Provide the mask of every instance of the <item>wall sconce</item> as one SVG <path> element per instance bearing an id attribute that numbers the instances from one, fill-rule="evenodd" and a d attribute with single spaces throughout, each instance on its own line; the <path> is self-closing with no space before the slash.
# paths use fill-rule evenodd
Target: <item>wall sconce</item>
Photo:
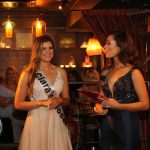
<path id="1" fill-rule="evenodd" d="M 39 19 L 38 17 L 37 20 L 32 23 L 32 32 L 35 37 L 38 37 L 44 35 L 46 31 L 46 23 L 44 21 L 40 20 Z"/>
<path id="2" fill-rule="evenodd" d="M 81 48 L 87 48 L 87 42 L 85 41 L 84 40 L 80 47 Z"/>
<path id="3" fill-rule="evenodd" d="M 103 48 L 96 37 L 92 37 L 94 38 L 90 38 L 88 41 L 87 47 L 86 50 L 88 56 L 101 55 Z"/>
<path id="4" fill-rule="evenodd" d="M 71 67 L 75 68 L 76 67 L 74 57 L 72 56 L 70 56 L 69 65 L 69 67 Z"/>
<path id="5" fill-rule="evenodd" d="M 4 26 L 5 30 L 5 34 L 6 38 L 13 38 L 13 29 L 15 25 L 15 23 L 11 21 L 9 17 L 7 18 L 9 19 L 1 24 Z"/>
<path id="6" fill-rule="evenodd" d="M 84 41 L 81 43 L 80 48 L 85 48 L 86 50 L 88 42 L 87 39 L 88 39 L 85 35 Z"/>
<path id="7" fill-rule="evenodd" d="M 85 56 L 85 59 L 83 63 L 83 67 L 92 67 L 92 62 L 90 62 L 90 60 L 89 56 Z"/>

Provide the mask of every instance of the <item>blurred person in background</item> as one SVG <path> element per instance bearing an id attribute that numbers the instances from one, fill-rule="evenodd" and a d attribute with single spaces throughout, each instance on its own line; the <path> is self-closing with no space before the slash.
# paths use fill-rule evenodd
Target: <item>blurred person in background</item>
<path id="1" fill-rule="evenodd" d="M 23 121 L 19 120 L 13 116 L 14 110 L 14 101 L 15 93 L 18 83 L 18 76 L 19 76 L 18 72 L 16 68 L 12 66 L 10 66 L 6 68 L 4 81 L 3 82 L 0 86 L 0 117 L 3 118 L 8 118 L 12 121 L 11 122 L 13 133 L 13 139 L 14 143 L 19 143 L 20 136 L 22 131 L 23 123 Z"/>
<path id="2" fill-rule="evenodd" d="M 79 89 L 92 92 L 99 92 L 100 82 L 100 76 L 98 71 L 94 68 L 91 68 L 86 71 L 84 80 L 85 82 L 89 82 L 89 83 L 86 83 Z M 83 106 L 84 111 L 83 109 L 83 111 L 87 112 L 91 112 L 93 111 L 94 101 L 89 97 L 84 94 L 80 93 L 79 94 L 80 100 Z M 93 83 L 92 81 L 95 81 L 95 83 Z M 91 84 L 90 81 L 92 82 L 92 83 Z"/>
<path id="3" fill-rule="evenodd" d="M 78 89 L 83 86 L 83 83 L 78 83 L 83 81 L 81 76 L 79 72 L 76 70 L 69 70 L 67 76 L 68 74 L 69 88 L 70 95 L 71 101 L 71 103 L 78 103 L 79 101 L 79 95 L 77 89 Z"/>

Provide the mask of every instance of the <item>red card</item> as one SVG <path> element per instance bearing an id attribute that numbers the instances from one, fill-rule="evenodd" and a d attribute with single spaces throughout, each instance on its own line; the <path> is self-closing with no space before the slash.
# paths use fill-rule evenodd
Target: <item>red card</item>
<path id="1" fill-rule="evenodd" d="M 101 94 L 97 92 L 93 92 L 85 90 L 78 89 L 78 92 L 80 92 L 93 99 L 101 101 L 106 100 L 108 99 L 103 95 L 101 95 Z"/>

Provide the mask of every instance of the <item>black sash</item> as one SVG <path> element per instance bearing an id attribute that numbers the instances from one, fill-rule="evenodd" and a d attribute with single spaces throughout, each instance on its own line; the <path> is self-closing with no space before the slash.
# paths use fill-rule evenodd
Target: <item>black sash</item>
<path id="1" fill-rule="evenodd" d="M 36 77 L 42 85 L 46 94 L 48 95 L 48 98 L 53 98 L 54 96 L 55 91 L 52 90 L 52 89 L 47 82 L 45 78 L 42 74 L 43 73 L 36 73 Z M 62 118 L 63 122 L 65 118 L 65 115 L 61 106 L 58 106 L 54 109 L 56 109 L 58 114 L 59 114 L 60 118 Z"/>

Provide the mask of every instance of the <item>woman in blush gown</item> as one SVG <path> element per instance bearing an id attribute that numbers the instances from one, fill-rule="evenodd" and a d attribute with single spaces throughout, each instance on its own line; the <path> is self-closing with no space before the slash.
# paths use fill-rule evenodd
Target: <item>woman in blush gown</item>
<path id="1" fill-rule="evenodd" d="M 33 46 L 31 60 L 29 66 L 23 71 L 21 75 L 16 93 L 15 100 L 15 105 L 16 109 L 24 110 L 28 110 L 28 114 L 25 123 L 21 139 L 19 146 L 19 150 L 72 150 L 69 134 L 64 122 L 64 118 L 65 118 L 62 107 L 69 104 L 69 96 L 68 83 L 66 73 L 64 70 L 56 66 L 51 63 L 51 59 L 53 58 L 54 50 L 54 44 L 52 40 L 49 36 L 45 35 L 43 36 L 37 37 Z M 29 101 L 25 101 L 26 97 L 29 97 Z"/>

